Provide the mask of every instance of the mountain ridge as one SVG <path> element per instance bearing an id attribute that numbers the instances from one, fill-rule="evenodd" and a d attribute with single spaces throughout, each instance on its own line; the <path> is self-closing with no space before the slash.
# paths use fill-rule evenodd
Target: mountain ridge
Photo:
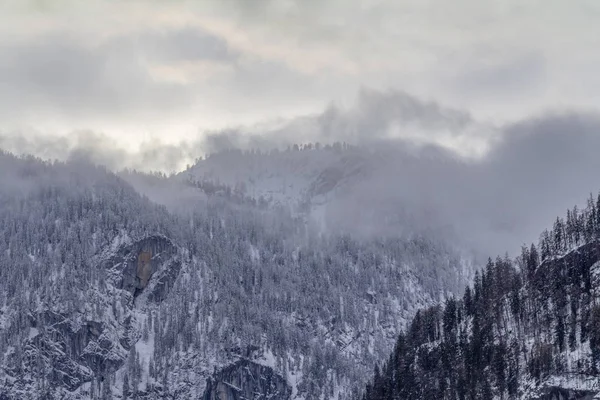
<path id="1" fill-rule="evenodd" d="M 451 298 L 443 305 L 419 311 L 406 331 L 398 337 L 394 351 L 382 368 L 376 367 L 373 379 L 364 392 L 363 399 L 385 400 L 394 398 L 415 399 L 521 399 L 525 400 L 592 399 L 600 398 L 600 227 L 600 195 L 597 200 L 590 198 L 587 208 L 568 210 L 566 220 L 557 217 L 552 230 L 542 232 L 538 246 L 523 247 L 521 255 L 516 261 L 497 258 L 495 262 L 490 259 L 484 270 L 477 272 L 473 285 L 467 287 L 462 298 Z"/>
<path id="2" fill-rule="evenodd" d="M 80 163 L 51 163 L 3 154 L 0 159 L 10 172 L 0 177 L 0 396 L 10 399 L 159 398 L 202 398 L 208 380 L 246 356 L 262 374 L 282 377 L 290 386 L 292 399 L 347 398 L 363 384 L 369 366 L 389 352 L 397 332 L 419 305 L 428 305 L 460 287 L 469 264 L 452 246 L 428 236 L 360 238 L 345 234 L 316 234 L 308 229 L 305 221 L 279 207 L 260 207 L 252 202 L 230 202 L 226 196 L 195 196 L 188 185 L 167 185 L 173 198 L 181 187 L 187 197 L 173 209 L 150 201 L 125 180 L 103 169 Z"/>

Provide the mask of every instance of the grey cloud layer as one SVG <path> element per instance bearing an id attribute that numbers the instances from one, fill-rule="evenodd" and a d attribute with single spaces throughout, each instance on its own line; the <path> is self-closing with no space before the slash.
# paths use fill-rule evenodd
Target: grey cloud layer
<path id="1" fill-rule="evenodd" d="M 88 48 L 67 36 L 55 35 L 22 45 L 0 43 L 0 74 L 2 78 L 1 113 L 6 118 L 20 117 L 24 121 L 35 123 L 35 117 L 42 115 L 56 115 L 65 117 L 87 115 L 93 118 L 115 118 L 131 113 L 135 115 L 184 107 L 189 97 L 187 90 L 172 84 L 153 81 L 134 54 L 115 44 L 110 42 L 93 49 Z"/>
<path id="2" fill-rule="evenodd" d="M 156 57 L 161 61 L 202 60 L 206 59 L 217 60 L 234 60 L 239 56 L 229 49 L 227 43 L 221 38 L 216 37 L 201 30 L 188 27 L 184 27 L 180 29 L 167 31 L 148 32 L 133 40 L 142 48 L 144 52 L 149 53 Z M 133 42 L 130 46 L 135 49 Z"/>
<path id="3" fill-rule="evenodd" d="M 506 121 L 561 104 L 588 105 L 597 104 L 600 82 L 594 68 L 599 62 L 593 38 L 599 35 L 598 4 L 582 0 L 577 2 L 512 0 L 485 6 L 474 0 L 420 2 L 409 0 L 314 1 L 146 1 L 118 2 L 91 0 L 83 3 L 66 0 L 39 6 L 39 2 L 13 2 L 0 4 L 0 113 L 5 125 L 24 127 L 53 123 L 61 130 L 95 128 L 117 137 L 125 125 L 134 137 L 149 126 L 164 135 L 175 135 L 168 128 L 176 124 L 207 128 L 250 123 L 266 119 L 315 112 L 330 100 L 347 100 L 361 87 L 398 88 L 470 109 L 477 116 Z"/>
<path id="4" fill-rule="evenodd" d="M 524 120 L 499 129 L 496 142 L 483 158 L 475 160 L 464 160 L 449 150 L 433 145 L 415 148 L 402 139 L 388 140 L 379 143 L 379 149 L 387 158 L 386 167 L 355 190 L 356 199 L 351 197 L 345 206 L 338 208 L 338 221 L 348 223 L 371 207 L 393 216 L 399 205 L 404 205 L 417 227 L 439 230 L 446 226 L 451 227 L 457 238 L 471 243 L 485 254 L 494 254 L 517 251 L 524 242 L 536 242 L 540 232 L 551 224 L 556 216 L 565 214 L 566 209 L 576 204 L 583 205 L 588 194 L 597 195 L 600 189 L 598 174 L 600 163 L 597 151 L 600 146 L 600 114 L 562 113 Z M 348 228 L 355 232 L 365 228 L 372 222 L 368 219 Z M 374 231 L 381 227 L 375 221 Z"/>

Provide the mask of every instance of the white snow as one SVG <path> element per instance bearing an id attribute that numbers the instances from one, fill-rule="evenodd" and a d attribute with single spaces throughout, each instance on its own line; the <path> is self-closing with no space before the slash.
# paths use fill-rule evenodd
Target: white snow
<path id="1" fill-rule="evenodd" d="M 39 334 L 39 330 L 37 328 L 31 327 L 30 327 L 29 331 L 28 338 L 31 339 L 35 337 Z"/>

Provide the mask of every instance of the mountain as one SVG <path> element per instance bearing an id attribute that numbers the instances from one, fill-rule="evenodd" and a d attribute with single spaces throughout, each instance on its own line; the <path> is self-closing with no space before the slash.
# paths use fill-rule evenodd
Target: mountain
<path id="1" fill-rule="evenodd" d="M 590 198 L 585 210 L 569 209 L 566 219 L 557 218 L 551 231 L 543 231 L 538 246 L 523 247 L 520 257 L 513 261 L 507 258 L 490 259 L 461 298 L 448 298 L 445 303 L 418 311 L 408 328 L 398 336 L 394 349 L 382 368 L 376 367 L 373 378 L 364 391 L 363 399 L 464 399 L 583 400 L 600 399 L 600 195 L 597 200 Z"/>
<path id="2" fill-rule="evenodd" d="M 359 148 L 339 143 L 324 146 L 310 144 L 305 147 L 295 146 L 284 151 L 274 150 L 267 153 L 256 151 L 244 151 L 233 149 L 210 155 L 180 174 L 183 179 L 205 185 L 210 184 L 233 188 L 236 192 L 272 205 L 289 207 L 295 212 L 306 212 L 335 199 L 340 191 L 348 190 L 362 180 L 377 167 L 370 156 Z"/>
<path id="3" fill-rule="evenodd" d="M 360 173 L 363 168 L 364 158 L 350 146 L 339 144 L 335 146 L 315 147 L 309 146 L 305 148 L 296 146 L 285 151 L 274 150 L 268 153 L 253 151 L 245 151 L 234 149 L 209 155 L 205 160 L 201 160 L 181 174 L 185 177 L 199 179 L 203 181 L 216 181 L 232 187 L 243 186 L 241 189 L 255 197 L 263 197 L 275 202 L 283 204 L 304 200 L 300 197 L 311 198 L 327 194 L 342 181 Z"/>
<path id="4" fill-rule="evenodd" d="M 349 398 L 360 391 L 373 364 L 382 361 L 393 347 L 396 336 L 419 308 L 429 306 L 461 290 L 470 270 L 470 261 L 457 247 L 433 235 L 405 232 L 401 235 L 354 235 L 343 230 L 326 232 L 313 229 L 304 216 L 287 204 L 262 203 L 249 196 L 235 196 L 236 190 L 222 182 L 209 187 L 206 180 L 192 182 L 176 177 L 130 173 L 118 174 L 81 162 L 50 162 L 0 152 L 0 290 L 0 399 L 43 399 L 134 398 L 159 399 L 240 397 L 254 394 L 275 399 Z M 318 197 L 332 189 L 316 189 L 314 183 L 351 181 L 356 174 L 350 172 L 342 178 L 319 179 L 329 173 L 297 175 L 308 182 L 307 193 Z"/>
<path id="5" fill-rule="evenodd" d="M 461 176 L 467 172 L 468 164 L 447 154 L 429 154 L 426 149 L 410 149 L 394 143 L 366 146 L 355 146 L 337 142 L 329 145 L 311 144 L 290 147 L 286 150 L 258 151 L 227 150 L 208 156 L 173 178 L 198 188 L 208 195 L 219 193 L 232 197 L 248 199 L 259 204 L 289 209 L 293 215 L 302 218 L 317 231 L 348 233 L 355 237 L 394 236 L 421 234 L 451 243 L 458 248 L 472 250 L 477 248 L 467 245 L 457 233 L 457 228 L 468 227 L 475 208 L 456 198 L 459 190 L 463 200 Z M 461 213 L 466 214 L 461 224 L 455 224 L 456 219 L 448 204 L 461 204 Z M 454 178 L 440 182 L 441 174 Z"/>

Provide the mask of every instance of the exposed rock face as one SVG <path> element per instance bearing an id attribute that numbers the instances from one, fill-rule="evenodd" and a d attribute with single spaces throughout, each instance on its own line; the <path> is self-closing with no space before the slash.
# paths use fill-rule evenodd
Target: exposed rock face
<path id="1" fill-rule="evenodd" d="M 177 250 L 170 240 L 162 236 L 155 235 L 147 237 L 121 249 L 112 257 L 104 262 L 105 268 L 111 270 L 115 287 L 130 292 L 134 297 L 138 297 L 149 284 L 152 277 L 156 275 L 155 284 L 148 295 L 151 300 L 159 301 L 163 299 L 176 278 L 181 266 L 179 260 L 174 260 Z M 164 266 L 162 270 L 158 267 Z"/>
<path id="2" fill-rule="evenodd" d="M 206 389 L 203 396 L 203 400 L 232 400 L 255 399 L 288 400 L 291 395 L 291 389 L 284 378 L 274 372 L 271 368 L 246 360 L 241 360 L 221 370 L 207 382 Z"/>
<path id="3" fill-rule="evenodd" d="M 47 399 L 62 398 L 59 393 L 72 393 L 91 380 L 100 380 L 116 371 L 125 363 L 131 349 L 142 335 L 135 326 L 136 307 L 143 307 L 143 302 L 137 303 L 137 299 L 145 301 L 160 301 L 166 297 L 180 271 L 181 263 L 176 246 L 167 238 L 160 236 L 152 236 L 112 249 L 107 249 L 83 267 L 107 272 L 107 286 L 101 290 L 95 288 L 91 291 L 97 308 L 93 310 L 82 307 L 74 313 L 60 312 L 60 304 L 51 304 L 28 315 L 30 330 L 29 335 L 22 341 L 22 349 L 16 349 L 7 355 L 5 370 L 10 380 L 6 383 L 4 389 L 9 389 L 8 393 L 0 393 L 0 398 L 15 399 L 30 399 L 32 395 L 33 375 L 38 377 L 44 376 L 43 388 L 38 389 L 46 392 Z"/>
<path id="4" fill-rule="evenodd" d="M 152 251 L 150 250 L 146 251 L 142 250 L 138 256 L 138 261 L 137 266 L 136 273 L 139 283 L 139 287 L 143 289 L 147 286 L 149 280 L 152 274 Z"/>
<path id="5" fill-rule="evenodd" d="M 6 371 L 12 382 L 9 387 L 14 397 L 9 396 L 5 398 L 33 398 L 31 392 L 32 376 L 43 376 L 48 399 L 55 398 L 50 394 L 54 389 L 61 388 L 71 392 L 95 377 L 100 377 L 119 368 L 127 357 L 129 346 L 126 341 L 120 341 L 119 337 L 124 335 L 124 330 L 117 324 L 91 320 L 78 321 L 72 317 L 47 310 L 31 318 L 30 336 L 23 341 L 23 352 L 15 351 L 8 355 Z"/>
<path id="6" fill-rule="evenodd" d="M 537 288 L 542 292 L 550 289 L 553 282 L 552 279 L 544 279 L 544 277 L 551 278 L 565 268 L 577 268 L 587 270 L 591 270 L 593 265 L 600 261 L 600 240 L 596 240 L 581 246 L 575 250 L 569 252 L 562 257 L 545 261 L 536 271 L 536 281 L 545 286 Z M 594 282 L 592 280 L 584 282 L 584 284 L 592 285 L 599 282 Z M 600 293 L 595 291 L 595 295 L 600 295 Z"/>
<path id="7" fill-rule="evenodd" d="M 36 320 L 32 321 L 30 336 L 24 343 L 25 358 L 19 361 L 13 353 L 8 363 L 14 367 L 9 370 L 16 379 L 16 385 L 27 385 L 23 377 L 27 371 L 46 371 L 46 379 L 54 385 L 65 387 L 68 391 L 73 391 L 85 382 L 90 381 L 93 376 L 103 376 L 106 371 L 113 370 L 119 367 L 127 355 L 128 347 L 123 347 L 111 340 L 111 336 L 120 334 L 117 330 L 98 321 L 86 321 L 80 324 L 76 324 L 65 315 L 58 314 L 51 311 L 46 311 L 36 316 Z"/>

